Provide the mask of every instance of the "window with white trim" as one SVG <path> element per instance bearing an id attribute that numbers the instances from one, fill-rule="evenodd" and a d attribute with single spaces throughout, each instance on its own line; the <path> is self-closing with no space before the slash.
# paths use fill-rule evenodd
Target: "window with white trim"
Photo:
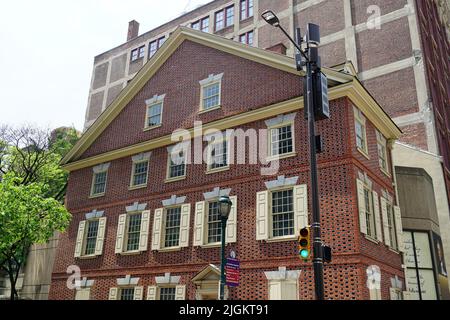
<path id="1" fill-rule="evenodd" d="M 168 168 L 167 179 L 171 179 L 183 177 L 186 175 L 186 155 L 184 151 L 180 151 L 176 154 L 172 153 L 168 153 Z"/>
<path id="2" fill-rule="evenodd" d="M 272 238 L 294 235 L 294 218 L 293 195 L 293 189 L 286 189 L 288 190 L 276 191 L 271 192 L 271 202 L 272 230 Z"/>
<path id="3" fill-rule="evenodd" d="M 387 147 L 387 141 L 385 137 L 377 130 L 376 132 L 377 140 L 377 145 L 379 161 L 379 165 L 382 171 L 388 174 L 389 172 L 388 158 Z"/>
<path id="4" fill-rule="evenodd" d="M 377 233 L 376 235 L 375 218 L 373 203 L 373 197 L 372 190 L 366 185 L 364 185 L 364 190 L 365 208 L 365 212 L 367 231 L 367 235 L 375 239 L 376 239 Z"/>
<path id="5" fill-rule="evenodd" d="M 149 128 L 161 125 L 162 121 L 162 116 L 163 102 L 161 101 L 147 106 L 147 113 L 146 120 L 147 118 L 146 124 L 146 128 Z"/>
<path id="6" fill-rule="evenodd" d="M 168 208 L 165 211 L 165 227 L 164 238 L 165 236 L 164 247 L 166 248 L 177 247 L 179 246 L 180 234 L 181 210 L 181 206 L 176 207 Z"/>
<path id="7" fill-rule="evenodd" d="M 218 141 L 212 141 L 208 146 L 209 150 L 208 159 L 208 171 L 212 171 L 216 170 L 225 169 L 229 167 L 228 154 L 229 156 L 229 149 L 228 140 L 222 140 Z"/>
<path id="8" fill-rule="evenodd" d="M 140 239 L 141 223 L 142 217 L 142 213 L 134 213 L 128 215 L 127 228 L 127 230 L 126 251 L 136 251 L 139 249 Z"/>
<path id="9" fill-rule="evenodd" d="M 120 300 L 134 300 L 134 290 L 136 290 L 132 287 L 133 288 L 120 288 Z"/>
<path id="10" fill-rule="evenodd" d="M 170 287 L 160 287 L 158 288 L 159 294 L 159 300 L 176 300 L 176 287 L 172 286 Z"/>
<path id="11" fill-rule="evenodd" d="M 93 220 L 88 220 L 86 223 L 87 227 L 86 228 L 86 232 L 84 248 L 84 255 L 91 255 L 95 254 L 96 245 L 99 226 L 99 221 L 100 220 L 97 219 Z"/>
<path id="12" fill-rule="evenodd" d="M 200 111 L 206 111 L 220 107 L 221 103 L 221 84 L 223 73 L 218 75 L 209 75 L 209 77 L 203 80 L 199 81 L 201 87 L 200 98 Z"/>
<path id="13" fill-rule="evenodd" d="M 207 210 L 208 214 L 207 215 L 207 243 L 211 244 L 213 243 L 217 243 L 221 242 L 222 231 L 221 226 L 221 218 L 219 210 L 219 204 L 218 200 L 213 202 L 208 202 L 207 205 L 208 209 Z"/>
<path id="14" fill-rule="evenodd" d="M 354 108 L 355 124 L 355 131 L 356 143 L 357 149 L 366 155 L 368 155 L 367 135 L 366 130 L 366 119 L 360 110 Z"/>
<path id="15" fill-rule="evenodd" d="M 293 124 L 285 124 L 269 129 L 269 137 L 270 145 L 269 156 L 280 156 L 285 154 L 289 154 L 294 152 Z"/>
<path id="16" fill-rule="evenodd" d="M 389 245 L 392 249 L 397 250 L 398 250 L 397 231 L 396 232 L 397 229 L 395 223 L 394 207 L 391 202 L 386 202 L 387 220 L 388 227 L 390 244 Z"/>
<path id="17" fill-rule="evenodd" d="M 98 172 L 94 172 L 91 190 L 91 196 L 99 196 L 104 195 L 106 190 L 107 174 L 107 170 L 106 170 Z"/>
<path id="18" fill-rule="evenodd" d="M 149 160 L 146 159 L 141 161 L 133 162 L 132 171 L 131 185 L 132 187 L 143 186 L 147 185 L 148 174 Z"/>

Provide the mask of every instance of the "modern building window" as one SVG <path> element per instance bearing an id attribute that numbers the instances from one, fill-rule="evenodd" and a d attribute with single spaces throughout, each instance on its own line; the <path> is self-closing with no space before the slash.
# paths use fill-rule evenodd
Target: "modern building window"
<path id="1" fill-rule="evenodd" d="M 131 62 L 132 62 L 144 57 L 145 53 L 145 46 L 140 46 L 142 47 L 137 48 L 133 50 L 132 49 L 131 56 Z"/>
<path id="2" fill-rule="evenodd" d="M 209 149 L 208 167 L 208 171 L 211 171 L 229 167 L 228 154 L 229 154 L 228 149 L 228 140 L 221 140 L 223 141 L 216 142 L 214 141 L 210 143 L 208 147 Z"/>
<path id="3" fill-rule="evenodd" d="M 240 35 L 239 39 L 241 43 L 246 44 L 250 46 L 254 45 L 253 44 L 253 31 L 251 31 L 244 34 Z"/>
<path id="4" fill-rule="evenodd" d="M 165 210 L 165 239 L 164 246 L 165 248 L 178 247 L 179 245 L 180 231 L 181 211 L 181 207 L 175 207 L 173 208 L 169 208 Z"/>
<path id="5" fill-rule="evenodd" d="M 276 238 L 277 237 L 289 236 L 294 235 L 294 213 L 293 192 L 292 188 L 287 190 L 277 191 L 272 192 L 271 196 L 272 221 L 272 237 Z"/>
<path id="6" fill-rule="evenodd" d="M 375 221 L 375 217 L 373 199 L 373 194 L 371 189 L 366 185 L 364 185 L 364 193 L 365 211 L 365 215 L 367 230 L 367 235 L 372 238 L 375 239 L 377 238 L 376 228 L 375 226 L 376 222 Z"/>
<path id="7" fill-rule="evenodd" d="M 278 156 L 294 152 L 293 129 L 293 124 L 285 125 L 270 129 L 270 156 Z"/>
<path id="8" fill-rule="evenodd" d="M 243 20 L 244 20 L 253 16 L 253 0 L 241 0 L 240 5 L 240 19 Z"/>
<path id="9" fill-rule="evenodd" d="M 163 102 L 158 102 L 153 104 L 152 104 L 147 107 L 147 117 L 146 115 L 147 120 L 146 127 L 149 128 L 153 127 L 158 126 L 162 123 L 162 116 Z"/>
<path id="10" fill-rule="evenodd" d="M 91 191 L 91 196 L 100 196 L 105 194 L 106 189 L 107 175 L 107 170 L 99 172 L 94 172 L 93 177 L 93 179 Z"/>
<path id="11" fill-rule="evenodd" d="M 160 287 L 159 290 L 159 300 L 176 300 L 176 287 Z"/>
<path id="12" fill-rule="evenodd" d="M 97 241 L 98 230 L 99 226 L 99 220 L 89 220 L 85 223 L 87 224 L 86 233 L 85 244 L 84 255 L 91 255 L 95 254 L 95 250 Z"/>
<path id="13" fill-rule="evenodd" d="M 376 131 L 377 139 L 377 145 L 379 160 L 379 165 L 382 171 L 387 174 L 389 173 L 388 157 L 387 150 L 387 141 L 385 137 L 378 131 Z"/>
<path id="14" fill-rule="evenodd" d="M 211 244 L 212 243 L 217 243 L 221 241 L 222 232 L 221 227 L 221 221 L 219 209 L 219 204 L 218 200 L 213 202 L 208 202 L 207 205 L 208 206 L 207 213 L 207 243 Z"/>
<path id="15" fill-rule="evenodd" d="M 218 31 L 230 26 L 234 24 L 234 5 L 229 7 L 228 7 L 215 13 L 215 31 Z"/>
<path id="16" fill-rule="evenodd" d="M 191 24 L 191 28 L 197 30 L 203 31 L 204 32 L 208 32 L 209 30 L 209 17 L 206 17 L 202 19 L 194 22 Z"/>
<path id="17" fill-rule="evenodd" d="M 136 251 L 139 249 L 140 235 L 142 214 L 138 213 L 136 214 L 131 214 L 128 216 L 127 235 L 127 245 L 126 250 L 129 251 Z"/>
<path id="18" fill-rule="evenodd" d="M 154 55 L 157 51 L 162 46 L 166 39 L 165 37 L 162 37 L 154 41 L 150 42 L 149 47 L 149 58 L 153 57 Z"/>
<path id="19" fill-rule="evenodd" d="M 186 175 L 186 163 L 185 154 L 182 150 L 177 154 L 169 153 L 168 156 L 169 157 L 168 162 L 168 172 L 167 179 L 171 179 L 183 177 Z"/>
<path id="20" fill-rule="evenodd" d="M 394 208 L 391 203 L 386 203 L 387 219 L 388 226 L 389 232 L 389 238 L 390 242 L 389 246 L 394 250 L 398 250 L 397 231 L 395 223 Z"/>
<path id="21" fill-rule="evenodd" d="M 121 288 L 120 291 L 120 300 L 134 300 L 134 288 Z"/>
<path id="22" fill-rule="evenodd" d="M 147 159 L 142 161 L 137 162 L 133 162 L 132 176 L 131 181 L 131 186 L 134 187 L 139 186 L 143 186 L 147 184 L 148 174 L 149 161 Z"/>

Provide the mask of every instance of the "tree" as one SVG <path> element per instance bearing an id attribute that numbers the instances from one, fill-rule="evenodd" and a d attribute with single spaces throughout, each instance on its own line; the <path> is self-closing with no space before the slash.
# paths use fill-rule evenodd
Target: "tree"
<path id="1" fill-rule="evenodd" d="M 0 267 L 8 274 L 11 286 L 11 301 L 18 297 L 16 285 L 20 269 L 25 263 L 29 247 L 34 243 L 46 243 L 53 235 L 56 230 L 63 232 L 67 227 L 70 220 L 70 214 L 61 203 L 52 198 L 47 198 L 42 195 L 48 194 L 47 186 L 42 183 L 33 182 L 27 185 L 20 184 L 21 179 L 15 176 L 11 173 L 4 175 L 0 187 Z"/>
<path id="2" fill-rule="evenodd" d="M 29 248 L 33 243 L 46 243 L 56 231 L 64 231 L 70 221 L 70 215 L 63 206 L 64 197 L 67 185 L 67 173 L 60 168 L 59 164 L 62 158 L 76 142 L 80 134 L 73 128 L 58 128 L 51 132 L 28 126 L 17 128 L 6 126 L 0 126 L 0 268 L 8 274 L 11 285 L 11 300 L 19 296 L 15 288 L 20 269 L 24 266 Z"/>

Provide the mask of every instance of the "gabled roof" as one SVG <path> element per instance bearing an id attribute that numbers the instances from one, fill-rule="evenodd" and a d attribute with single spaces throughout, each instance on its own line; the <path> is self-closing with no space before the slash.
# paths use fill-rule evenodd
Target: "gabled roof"
<path id="1" fill-rule="evenodd" d="M 304 74 L 296 70 L 294 59 L 280 54 L 254 47 L 248 46 L 232 40 L 227 39 L 223 37 L 185 27 L 179 27 L 169 38 L 151 59 L 147 62 L 135 76 L 131 82 L 122 90 L 117 98 L 109 105 L 89 128 L 84 133 L 80 139 L 67 155 L 62 159 L 61 164 L 65 165 L 75 161 L 82 155 L 95 140 L 117 116 L 159 69 L 164 63 L 183 42 L 187 40 L 195 42 L 221 51 L 266 65 L 284 71 L 301 76 Z M 323 68 L 323 72 L 327 75 L 331 86 L 352 81 L 352 76 L 329 68 Z"/>
<path id="2" fill-rule="evenodd" d="M 172 144 L 171 135 L 159 137 L 154 139 L 80 160 L 83 154 L 128 104 L 183 42 L 187 40 L 286 72 L 300 76 L 304 76 L 303 72 L 297 71 L 294 59 L 287 56 L 258 48 L 248 46 L 226 38 L 180 26 L 156 53 L 141 69 L 127 86 L 122 90 L 118 96 L 86 131 L 77 143 L 61 161 L 63 168 L 69 171 L 76 170 L 105 162 Z M 329 83 L 329 101 L 347 96 L 388 139 L 398 139 L 401 131 L 362 85 L 353 73 L 351 64 L 347 63 L 336 69 L 323 67 L 322 71 L 327 75 Z M 211 128 L 223 130 L 247 123 L 256 121 L 303 108 L 303 97 L 298 97 L 290 100 L 267 106 L 208 123 L 203 126 L 204 130 Z M 193 134 L 193 128 L 184 128 Z"/>

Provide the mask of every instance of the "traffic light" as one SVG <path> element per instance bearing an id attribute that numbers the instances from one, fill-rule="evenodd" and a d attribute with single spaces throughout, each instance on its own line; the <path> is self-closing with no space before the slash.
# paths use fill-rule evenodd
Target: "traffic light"
<path id="1" fill-rule="evenodd" d="M 299 243 L 299 252 L 298 252 L 301 259 L 306 260 L 310 259 L 311 253 L 311 242 L 310 229 L 309 227 L 305 227 L 300 230 Z"/>

